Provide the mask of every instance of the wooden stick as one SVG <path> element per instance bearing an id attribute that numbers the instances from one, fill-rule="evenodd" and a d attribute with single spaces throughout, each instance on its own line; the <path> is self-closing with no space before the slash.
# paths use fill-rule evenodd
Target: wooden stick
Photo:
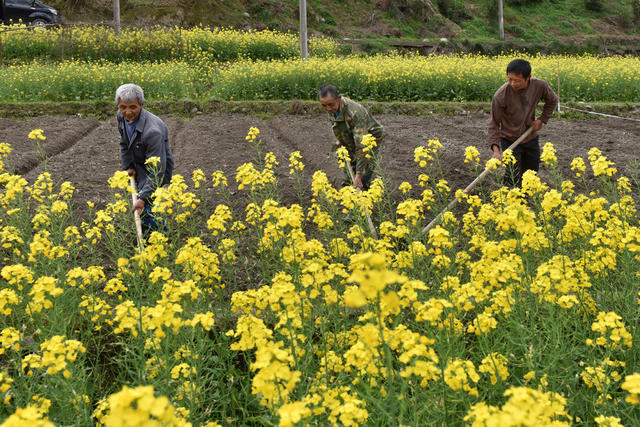
<path id="1" fill-rule="evenodd" d="M 452 208 L 458 203 L 458 199 L 456 196 L 447 206 L 444 210 L 439 213 L 421 232 L 423 234 L 429 231 L 439 220 L 444 213 Z M 512 150 L 516 147 L 522 142 L 533 132 L 533 128 L 529 127 L 516 141 L 507 148 L 507 150 Z M 468 192 L 492 170 L 490 169 L 485 169 L 482 173 L 473 180 L 464 190 L 465 193 L 470 193 Z"/>
<path id="2" fill-rule="evenodd" d="M 134 217 L 137 234 L 137 240 L 139 253 L 141 253 L 143 248 L 143 239 L 141 221 L 139 213 L 135 210 L 135 206 L 138 200 L 137 195 L 137 188 L 134 176 L 130 176 L 130 185 L 133 190 L 131 194 L 132 198 L 132 204 L 134 211 Z"/>
<path id="3" fill-rule="evenodd" d="M 375 240 L 378 240 L 378 236 L 371 218 L 366 208 L 367 207 L 362 207 L 365 213 L 371 234 Z M 346 163 L 348 170 L 352 183 L 355 182 L 355 176 L 352 169 L 350 162 L 346 161 L 345 163 Z M 359 193 L 361 191 L 358 187 L 357 189 Z"/>

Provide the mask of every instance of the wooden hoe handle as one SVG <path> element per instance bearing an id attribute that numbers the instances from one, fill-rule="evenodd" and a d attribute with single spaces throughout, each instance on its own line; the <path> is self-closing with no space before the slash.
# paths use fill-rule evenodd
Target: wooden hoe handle
<path id="1" fill-rule="evenodd" d="M 368 212 L 365 207 L 363 207 L 367 220 L 368 224 L 372 237 L 376 240 L 378 240 L 378 236 L 371 218 Z M 350 177 L 352 182 L 355 182 L 355 176 L 352 169 L 351 165 L 349 162 L 345 162 L 347 166 Z M 362 191 L 358 187 L 358 192 Z"/>
<path id="2" fill-rule="evenodd" d="M 134 176 L 130 176 L 130 185 L 133 190 L 131 194 L 132 198 L 132 205 L 134 209 L 134 217 L 137 235 L 137 240 L 139 253 L 143 252 L 142 251 L 143 245 L 143 239 L 141 221 L 139 213 L 135 210 L 135 206 L 138 200 L 137 195 L 137 188 Z"/>
<path id="3" fill-rule="evenodd" d="M 423 234 L 427 232 L 434 227 L 444 213 L 452 208 L 457 204 L 458 200 L 457 198 L 454 198 L 447 206 L 444 210 L 437 215 L 421 232 Z M 490 171 L 490 169 L 485 169 L 482 173 L 473 180 L 463 191 L 468 194 L 471 189 L 487 175 Z M 507 148 L 508 150 L 512 150 L 522 142 L 533 132 L 533 128 L 529 127 L 516 141 Z"/>

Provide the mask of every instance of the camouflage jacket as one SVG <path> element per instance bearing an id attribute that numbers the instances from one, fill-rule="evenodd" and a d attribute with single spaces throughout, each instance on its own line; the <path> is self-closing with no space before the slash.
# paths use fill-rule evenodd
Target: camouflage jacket
<path id="1" fill-rule="evenodd" d="M 383 141 L 384 135 L 383 126 L 373 118 L 367 109 L 360 104 L 344 96 L 341 96 L 338 117 L 329 113 L 329 118 L 331 122 L 333 131 L 338 141 L 347 148 L 350 158 L 356 165 L 355 173 L 364 174 L 372 169 L 372 165 L 370 165 L 370 160 L 366 158 L 362 151 L 361 141 L 365 135 L 370 134 L 376 138 L 378 148 Z"/>

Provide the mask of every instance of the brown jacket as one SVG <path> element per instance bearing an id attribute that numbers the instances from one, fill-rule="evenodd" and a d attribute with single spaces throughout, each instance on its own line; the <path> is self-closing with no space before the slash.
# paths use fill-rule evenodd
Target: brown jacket
<path id="1" fill-rule="evenodd" d="M 507 83 L 500 87 L 494 95 L 492 103 L 491 114 L 488 127 L 488 142 L 490 147 L 494 144 L 500 145 L 500 139 L 504 138 L 513 142 L 525 132 L 534 120 L 537 106 L 540 100 L 545 100 L 542 113 L 539 118 L 543 123 L 547 123 L 558 103 L 558 98 L 547 82 L 540 79 L 531 78 L 527 88 L 517 92 Z M 529 140 L 535 138 L 538 134 L 534 132 L 530 135 Z"/>

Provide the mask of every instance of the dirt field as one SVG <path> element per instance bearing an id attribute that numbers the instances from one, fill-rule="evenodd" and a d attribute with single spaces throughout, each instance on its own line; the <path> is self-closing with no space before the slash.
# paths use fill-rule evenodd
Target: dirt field
<path id="1" fill-rule="evenodd" d="M 176 173 L 183 174 L 189 183 L 192 170 L 200 168 L 208 175 L 218 168 L 225 172 L 231 185 L 235 187 L 235 172 L 237 167 L 251 158 L 251 151 L 244 139 L 250 126 L 259 127 L 266 150 L 275 152 L 280 164 L 278 174 L 285 204 L 295 201 L 294 183 L 288 174 L 288 156 L 291 151 L 300 150 L 306 167 L 305 174 L 309 179 L 315 170 L 323 169 L 335 183 L 339 183 L 341 175 L 329 147 L 334 139 L 326 116 L 282 116 L 266 120 L 244 115 L 202 115 L 190 120 L 173 117 L 163 117 L 170 130 L 170 141 L 176 164 Z M 46 150 L 50 157 L 47 167 L 57 181 L 70 180 L 76 187 L 76 204 L 91 200 L 99 206 L 105 202 L 109 194 L 107 180 L 119 166 L 118 134 L 115 119 L 104 121 L 74 117 L 43 116 L 24 121 L 0 119 L 0 142 L 9 142 L 13 148 L 9 161 L 14 170 L 32 182 L 43 169 L 36 152 L 34 142 L 26 137 L 32 129 L 41 128 L 46 136 Z M 428 139 L 439 138 L 443 145 L 442 158 L 452 189 L 466 186 L 474 179 L 463 163 L 465 146 L 476 145 L 481 152 L 483 162 L 490 157 L 486 143 L 487 115 L 449 117 L 433 116 L 422 118 L 389 115 L 377 117 L 387 129 L 388 137 L 382 150 L 383 167 L 394 186 L 405 180 L 415 184 L 417 168 L 413 160 L 413 151 L 415 147 L 426 143 Z M 541 131 L 541 143 L 552 141 L 556 147 L 560 165 L 565 175 L 570 177 L 569 164 L 575 156 L 585 157 L 589 147 L 598 147 L 624 171 L 631 160 L 637 160 L 637 146 L 640 135 L 640 125 L 636 122 L 617 119 L 599 119 L 583 121 L 573 121 L 554 119 Z M 540 173 L 544 177 L 547 172 L 543 169 Z"/>

